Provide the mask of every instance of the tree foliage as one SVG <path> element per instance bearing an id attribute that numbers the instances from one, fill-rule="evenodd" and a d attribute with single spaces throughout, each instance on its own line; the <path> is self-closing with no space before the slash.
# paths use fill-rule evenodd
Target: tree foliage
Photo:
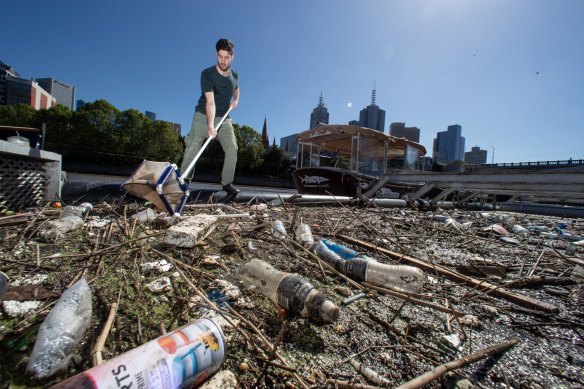
<path id="1" fill-rule="evenodd" d="M 258 132 L 251 127 L 245 125 L 241 126 L 237 124 L 234 124 L 234 129 L 238 144 L 238 156 L 237 171 L 240 173 L 249 169 L 253 169 L 261 165 L 264 148 L 261 136 Z"/>
<path id="2" fill-rule="evenodd" d="M 40 128 L 42 123 L 46 124 L 45 149 L 66 155 L 75 155 L 96 160 L 108 161 L 112 155 L 119 160 L 133 160 L 146 159 L 175 162 L 181 158 L 184 148 L 182 141 L 174 132 L 172 123 L 162 121 L 152 121 L 135 109 L 121 111 L 105 100 L 98 100 L 86 104 L 77 111 L 72 111 L 61 105 L 37 111 L 28 105 L 0 105 L 0 124 L 5 125 Z"/>
<path id="3" fill-rule="evenodd" d="M 38 111 L 27 105 L 0 105 L 0 125 L 41 128 L 41 123 L 46 124 L 45 149 L 62 154 L 67 157 L 93 160 L 97 162 L 112 163 L 112 161 L 135 161 L 145 159 L 178 163 L 184 154 L 184 140 L 174 133 L 172 123 L 163 121 L 152 121 L 136 109 L 129 109 L 121 111 L 106 100 L 97 100 L 86 104 L 76 111 L 72 111 L 61 105 Z M 274 176 L 280 175 L 291 164 L 278 147 L 272 146 L 266 152 L 260 134 L 254 129 L 246 125 L 233 124 L 238 146 L 237 174 L 249 174 L 255 171 Z M 220 172 L 223 163 L 224 154 L 218 141 L 212 141 L 200 162 L 206 169 Z"/>

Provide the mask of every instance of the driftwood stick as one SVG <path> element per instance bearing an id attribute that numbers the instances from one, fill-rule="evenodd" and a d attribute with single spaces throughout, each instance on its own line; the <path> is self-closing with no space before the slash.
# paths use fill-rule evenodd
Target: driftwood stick
<path id="1" fill-rule="evenodd" d="M 555 313 L 559 312 L 559 308 L 551 304 L 547 303 L 519 294 L 510 291 L 492 284 L 470 277 L 464 275 L 437 264 L 433 264 L 421 259 L 397 253 L 387 249 L 376 246 L 367 242 L 343 235 L 336 235 L 340 239 L 369 249 L 378 251 L 387 255 L 393 258 L 398 259 L 411 265 L 418 267 L 424 271 L 435 272 L 451 280 L 469 285 L 485 293 L 502 298 L 517 304 L 547 312 Z"/>
<path id="2" fill-rule="evenodd" d="M 452 361 L 443 364 L 438 366 L 432 370 L 421 375 L 399 386 L 397 389 L 411 389 L 420 388 L 439 378 L 448 372 L 468 365 L 487 357 L 507 350 L 521 341 L 517 338 L 515 338 L 510 341 L 498 344 L 479 351 L 465 357 Z"/>
<path id="3" fill-rule="evenodd" d="M 532 276 L 526 278 L 516 279 L 504 285 L 508 288 L 535 288 L 540 287 L 544 285 L 553 285 L 557 286 L 566 285 L 573 285 L 578 283 L 570 278 L 566 277 L 556 277 L 536 276 Z"/>
<path id="4" fill-rule="evenodd" d="M 110 309 L 109 314 L 103 329 L 96 343 L 92 352 L 92 358 L 93 366 L 100 365 L 103 361 L 102 356 L 102 352 L 108 335 L 111 329 L 113 321 L 116 315 L 119 304 L 120 295 L 119 293 L 117 301 L 112 304 Z"/>
<path id="5" fill-rule="evenodd" d="M 378 386 L 373 386 L 361 384 L 355 384 L 340 380 L 332 379 L 327 379 L 326 382 L 336 388 L 347 389 L 380 389 L 380 387 Z"/>

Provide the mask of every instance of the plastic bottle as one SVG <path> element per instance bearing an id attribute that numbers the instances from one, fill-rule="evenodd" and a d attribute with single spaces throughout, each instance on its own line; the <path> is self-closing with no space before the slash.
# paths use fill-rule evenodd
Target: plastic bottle
<path id="1" fill-rule="evenodd" d="M 347 247 L 331 241 L 323 239 L 324 240 L 321 240 L 328 248 L 340 256 L 341 258 L 346 259 L 351 259 L 357 256 L 357 252 Z"/>
<path id="2" fill-rule="evenodd" d="M 320 240 L 314 244 L 313 249 L 317 255 L 336 270 L 344 274 L 345 270 L 345 260 L 339 255 L 333 251 L 321 240 Z"/>
<path id="3" fill-rule="evenodd" d="M 0 271 L 0 303 L 2 302 L 5 294 L 8 288 L 8 284 L 9 284 L 7 275 L 3 272 Z"/>
<path id="4" fill-rule="evenodd" d="M 61 219 L 66 217 L 69 216 L 76 216 L 82 218 L 90 211 L 94 208 L 93 207 L 92 204 L 88 203 L 83 203 L 78 206 L 69 205 L 64 207 L 61 212 L 60 217 Z"/>
<path id="5" fill-rule="evenodd" d="M 300 223 L 296 228 L 296 238 L 303 246 L 307 248 L 311 248 L 314 244 L 314 238 L 312 234 L 312 232 L 309 225 L 304 223 Z"/>
<path id="6" fill-rule="evenodd" d="M 285 308 L 290 312 L 304 317 L 308 316 L 328 322 L 333 322 L 337 320 L 339 315 L 339 308 L 329 298 L 322 294 L 306 279 L 298 275 L 279 271 L 267 263 L 258 259 L 254 259 L 243 266 L 243 276 L 246 283 L 257 287 L 261 292 L 275 303 Z"/>
<path id="7" fill-rule="evenodd" d="M 346 261 L 345 274 L 352 279 L 356 281 L 364 281 L 371 284 L 383 287 L 388 286 L 401 291 L 409 293 L 420 293 L 422 289 L 424 276 L 423 271 L 415 267 L 406 265 L 390 265 L 368 260 L 361 258 L 356 258 L 352 260 Z"/>
<path id="8" fill-rule="evenodd" d="M 94 207 L 89 203 L 82 203 L 81 205 L 77 206 L 68 205 L 62 209 L 58 219 L 50 221 L 46 224 L 46 228 L 41 231 L 39 235 L 48 240 L 55 240 L 71 230 L 79 228 L 83 225 L 85 215 Z"/>
<path id="9" fill-rule="evenodd" d="M 277 219 L 273 221 L 272 226 L 272 234 L 279 240 L 283 240 L 286 238 L 287 234 L 286 230 L 282 221 Z"/>
<path id="10" fill-rule="evenodd" d="M 27 374 L 31 374 L 38 379 L 46 378 L 66 369 L 78 343 L 82 340 L 91 321 L 92 309 L 92 300 L 91 291 L 85 279 L 82 278 L 64 292 L 41 325 L 26 369 Z"/>
<path id="11" fill-rule="evenodd" d="M 212 319 L 203 318 L 115 357 L 82 373 L 76 375 L 51 387 L 53 389 L 94 389 L 123 388 L 162 389 L 189 388 L 197 386 L 221 367 L 225 356 L 225 343 L 223 334 L 219 326 Z"/>
<path id="12" fill-rule="evenodd" d="M 388 286 L 409 293 L 417 293 L 421 292 L 424 275 L 423 271 L 413 266 L 401 265 L 391 265 L 380 263 L 373 259 L 367 256 L 356 256 L 349 260 L 344 260 L 336 253 L 328 248 L 326 244 L 321 240 L 314 245 L 314 249 L 318 256 L 338 271 L 357 281 L 364 281 L 379 286 L 384 287 Z"/>

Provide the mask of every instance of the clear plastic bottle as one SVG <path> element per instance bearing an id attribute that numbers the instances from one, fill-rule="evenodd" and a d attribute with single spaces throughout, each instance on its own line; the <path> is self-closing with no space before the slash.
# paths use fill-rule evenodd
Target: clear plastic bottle
<path id="1" fill-rule="evenodd" d="M 304 223 L 300 223 L 296 228 L 296 238 L 303 246 L 307 248 L 311 248 L 314 244 L 314 238 L 312 234 L 312 232 L 309 225 Z"/>
<path id="2" fill-rule="evenodd" d="M 273 236 L 279 240 L 285 240 L 286 236 L 287 236 L 287 232 L 282 221 L 277 219 L 273 221 L 272 226 L 272 232 Z"/>
<path id="3" fill-rule="evenodd" d="M 92 204 L 88 203 L 83 203 L 78 206 L 69 205 L 64 207 L 61 212 L 60 217 L 61 219 L 66 217 L 69 216 L 76 216 L 82 218 L 91 210 L 93 209 L 93 208 Z"/>
<path id="4" fill-rule="evenodd" d="M 369 260 L 362 258 L 356 258 L 346 262 L 345 273 L 348 277 L 357 281 L 364 281 L 377 286 L 386 287 L 388 286 L 401 291 L 409 293 L 420 293 L 422 289 L 424 276 L 423 271 L 415 267 L 406 265 L 391 265 Z"/>
<path id="5" fill-rule="evenodd" d="M 345 260 L 339 255 L 330 249 L 323 241 L 324 240 L 320 240 L 314 244 L 313 249 L 317 255 L 336 270 L 344 274 L 345 272 Z"/>
<path id="6" fill-rule="evenodd" d="M 8 276 L 4 273 L 5 272 L 0 271 L 0 303 L 2 302 L 5 294 L 8 288 L 9 282 Z"/>
<path id="7" fill-rule="evenodd" d="M 258 259 L 254 259 L 243 266 L 243 277 L 245 282 L 258 288 L 262 294 L 268 297 L 275 303 L 285 308 L 293 314 L 297 314 L 304 317 L 308 316 L 328 322 L 333 322 L 337 320 L 339 315 L 340 310 L 329 298 L 322 294 L 306 279 L 296 274 L 288 273 L 277 270 L 267 263 Z"/>

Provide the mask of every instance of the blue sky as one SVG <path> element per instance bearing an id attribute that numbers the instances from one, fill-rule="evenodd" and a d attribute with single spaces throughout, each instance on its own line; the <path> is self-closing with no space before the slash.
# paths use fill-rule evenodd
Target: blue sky
<path id="1" fill-rule="evenodd" d="M 52 77 L 77 87 L 77 98 L 87 101 L 105 99 L 121 110 L 132 108 L 156 112 L 158 119 L 181 123 L 185 135 L 190 127 L 193 110 L 200 93 L 200 70 L 215 63 L 214 43 L 222 36 L 234 41 L 236 55 L 232 66 L 240 75 L 241 101 L 232 116 L 235 122 L 260 130 L 266 117 L 271 141 L 306 129 L 321 92 L 330 114 L 330 123 L 343 124 L 358 118 L 360 110 L 370 104 L 372 85 L 376 83 L 376 104 L 386 111 L 386 131 L 392 121 L 421 128 L 421 142 L 431 155 L 433 139 L 450 124 L 461 124 L 467 152 L 475 144 L 488 151 L 488 161 L 506 162 L 584 158 L 583 122 L 584 94 L 584 0 L 309 0 L 279 1 L 257 0 L 212 2 L 189 0 L 97 0 L 19 0 L 2 4 L 0 60 L 14 67 L 24 78 Z"/>

